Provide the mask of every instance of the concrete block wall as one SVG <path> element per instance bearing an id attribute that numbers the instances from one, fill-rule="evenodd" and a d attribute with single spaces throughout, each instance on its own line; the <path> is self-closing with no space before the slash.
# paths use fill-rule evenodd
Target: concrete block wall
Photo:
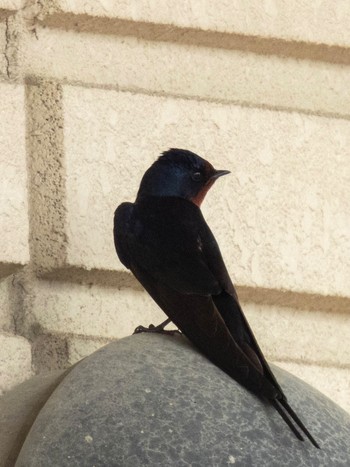
<path id="1" fill-rule="evenodd" d="M 0 0 L 0 88 L 2 99 L 0 110 L 1 225 L 4 239 L 0 250 L 0 350 L 0 388 L 7 389 L 34 372 L 66 367 L 112 339 L 131 334 L 137 325 L 159 322 L 164 316 L 116 258 L 112 238 L 112 220 L 115 207 L 123 200 L 133 200 L 143 172 L 164 148 L 183 147 L 198 152 L 218 167 L 230 169 L 232 174 L 213 188 L 202 208 L 214 231 L 248 317 L 269 360 L 274 361 L 314 385 L 350 412 L 350 284 L 350 203 L 348 193 L 350 177 L 350 106 L 349 83 L 350 61 L 349 6 L 347 2 L 263 2 L 252 0 L 243 3 L 171 0 L 161 3 L 150 1 L 99 1 L 61 0 L 16 2 Z"/>

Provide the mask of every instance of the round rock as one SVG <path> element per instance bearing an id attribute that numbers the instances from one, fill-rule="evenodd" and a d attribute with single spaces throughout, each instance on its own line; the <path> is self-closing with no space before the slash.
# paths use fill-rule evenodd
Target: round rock
<path id="1" fill-rule="evenodd" d="M 292 406 L 321 446 L 319 451 L 307 439 L 303 442 L 296 439 L 274 408 L 250 393 L 209 361 L 183 338 L 153 334 L 139 334 L 111 343 L 80 362 L 66 377 L 52 395 L 38 416 L 24 444 L 16 464 L 17 467 L 110 466 L 231 466 L 330 466 L 350 466 L 350 416 L 322 394 L 292 375 L 274 366 L 273 369 Z"/>

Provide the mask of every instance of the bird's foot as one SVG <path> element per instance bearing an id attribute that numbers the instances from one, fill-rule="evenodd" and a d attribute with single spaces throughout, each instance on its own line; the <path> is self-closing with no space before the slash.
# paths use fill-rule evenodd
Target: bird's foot
<path id="1" fill-rule="evenodd" d="M 164 323 L 159 324 L 161 325 L 155 326 L 151 323 L 148 328 L 141 325 L 137 327 L 134 331 L 134 334 L 143 333 L 158 333 L 172 336 L 176 334 L 183 334 L 178 330 L 166 330 L 164 329 L 165 325 L 169 323 L 171 321 L 169 320 L 168 320 Z"/>

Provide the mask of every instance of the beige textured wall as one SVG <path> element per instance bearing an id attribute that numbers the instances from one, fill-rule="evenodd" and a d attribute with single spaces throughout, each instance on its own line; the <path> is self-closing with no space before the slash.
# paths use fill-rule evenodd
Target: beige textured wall
<path id="1" fill-rule="evenodd" d="M 290 2 L 283 0 L 249 1 L 167 0 L 159 8 L 159 1 L 77 0 L 18 1 L 0 0 L 0 200 L 0 222 L 2 238 L 0 253 L 0 393 L 36 372 L 68 366 L 112 339 L 130 334 L 137 325 L 160 321 L 164 316 L 115 257 L 111 228 L 114 209 L 122 200 L 133 200 L 142 173 L 163 149 L 176 146 L 188 148 L 206 157 L 218 167 L 230 169 L 232 174 L 215 186 L 202 208 L 219 242 L 248 317 L 268 358 L 311 383 L 350 412 L 350 200 L 347 192 L 350 180 L 350 7 L 348 1 Z"/>

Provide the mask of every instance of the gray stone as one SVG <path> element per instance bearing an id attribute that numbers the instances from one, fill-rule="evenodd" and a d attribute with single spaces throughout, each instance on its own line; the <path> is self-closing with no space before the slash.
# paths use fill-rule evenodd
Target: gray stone
<path id="1" fill-rule="evenodd" d="M 36 376 L 20 384 L 0 397 L 0 467 L 8 467 L 13 466 L 24 441 L 32 425 L 41 409 L 54 390 L 66 375 L 68 371 L 60 370 Z"/>
<path id="2" fill-rule="evenodd" d="M 37 418 L 24 444 L 17 462 L 17 467 L 109 466 L 227 466 L 233 464 L 237 466 L 350 466 L 350 416 L 330 400 L 300 380 L 275 366 L 275 372 L 292 406 L 303 420 L 321 446 L 321 450 L 314 448 L 310 442 L 297 440 L 273 408 L 250 393 L 211 363 L 182 337 L 142 334 L 113 342 L 82 361 L 69 373 L 47 402 Z"/>

